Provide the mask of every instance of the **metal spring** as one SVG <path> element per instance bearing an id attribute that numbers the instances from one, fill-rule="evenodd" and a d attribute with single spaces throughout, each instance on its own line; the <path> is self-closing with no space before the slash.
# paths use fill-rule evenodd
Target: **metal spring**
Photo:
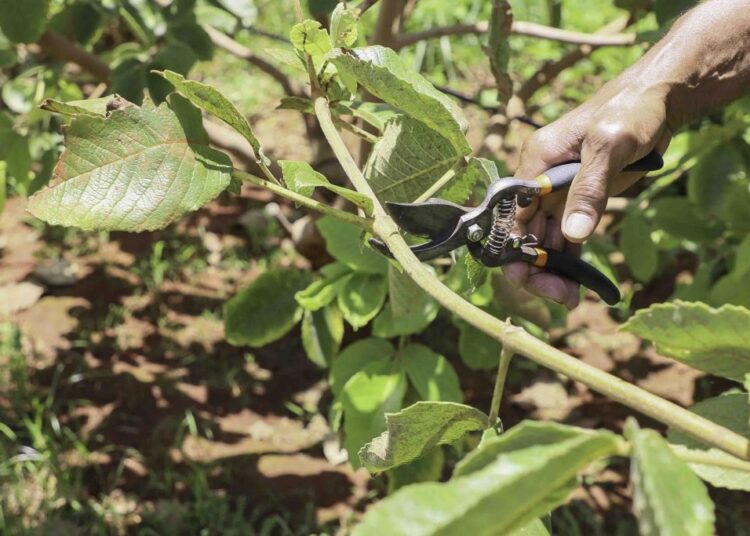
<path id="1" fill-rule="evenodd" d="M 498 204 L 493 208 L 493 218 L 492 227 L 487 241 L 485 245 L 485 250 L 492 255 L 497 256 L 502 254 L 510 237 L 511 229 L 514 223 L 517 204 L 515 197 L 509 197 L 507 198 L 502 198 Z"/>

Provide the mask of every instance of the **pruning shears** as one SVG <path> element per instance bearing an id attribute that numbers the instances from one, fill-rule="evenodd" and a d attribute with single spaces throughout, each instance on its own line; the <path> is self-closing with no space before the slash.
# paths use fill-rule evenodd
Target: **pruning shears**
<path id="1" fill-rule="evenodd" d="M 466 245 L 471 255 L 479 262 L 488 267 L 496 267 L 517 261 L 525 262 L 570 279 L 593 290 L 609 305 L 615 305 L 621 298 L 618 287 L 596 268 L 575 256 L 541 247 L 534 235 L 518 236 L 511 234 L 518 205 L 525 208 L 537 197 L 541 197 L 569 186 L 581 167 L 581 163 L 577 161 L 559 165 L 530 180 L 511 177 L 497 178 L 489 185 L 485 199 L 476 207 L 465 207 L 440 199 L 433 198 L 421 203 L 386 203 L 386 207 L 399 227 L 408 233 L 429 238 L 428 242 L 410 247 L 418 259 L 425 261 L 439 258 L 460 247 Z M 663 167 L 662 157 L 655 151 L 627 167 L 624 171 L 653 171 Z M 374 238 L 370 242 L 377 249 L 390 257 L 390 252 L 384 243 Z"/>

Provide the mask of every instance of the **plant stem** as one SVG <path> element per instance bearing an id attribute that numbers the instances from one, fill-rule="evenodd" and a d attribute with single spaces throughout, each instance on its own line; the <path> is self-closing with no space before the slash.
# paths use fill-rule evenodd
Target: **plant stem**
<path id="1" fill-rule="evenodd" d="M 750 440 L 728 429 L 581 361 L 537 339 L 519 327 L 508 325 L 460 297 L 426 269 L 413 253 L 401 235 L 395 223 L 383 208 L 352 157 L 334 125 L 327 101 L 321 97 L 315 99 L 315 111 L 322 130 L 334 153 L 356 189 L 373 200 L 374 231 L 385 243 L 411 279 L 444 307 L 477 328 L 500 342 L 510 350 L 525 356 L 543 366 L 567 376 L 614 400 L 742 459 L 750 459 Z"/>
<path id="2" fill-rule="evenodd" d="M 421 203 L 432 197 L 450 181 L 457 175 L 458 169 L 462 162 L 459 162 L 445 173 L 432 185 L 415 200 L 414 203 Z"/>
<path id="3" fill-rule="evenodd" d="M 490 428 L 496 425 L 498 418 L 505 384 L 510 363 L 513 356 L 512 350 L 503 346 L 500 357 L 492 399 L 489 415 L 488 426 Z"/>
<path id="4" fill-rule="evenodd" d="M 679 458 L 686 462 L 691 463 L 709 465 L 734 470 L 744 471 L 750 473 L 750 463 L 735 457 L 727 457 L 724 453 L 720 453 L 702 450 L 690 449 L 682 445 L 669 444 L 669 446 Z"/>
<path id="5" fill-rule="evenodd" d="M 281 186 L 271 181 L 264 179 L 243 171 L 235 170 L 233 176 L 243 181 L 266 189 L 280 196 L 295 202 L 305 207 L 355 225 L 371 233 L 373 232 L 373 224 L 372 220 L 335 208 L 308 197 L 302 195 Z"/>

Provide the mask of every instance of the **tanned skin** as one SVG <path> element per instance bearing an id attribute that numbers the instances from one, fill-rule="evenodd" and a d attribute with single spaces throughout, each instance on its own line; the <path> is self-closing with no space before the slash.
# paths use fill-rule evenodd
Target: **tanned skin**
<path id="1" fill-rule="evenodd" d="M 667 35 L 633 65 L 606 85 L 585 103 L 534 134 L 523 145 L 516 177 L 533 178 L 555 164 L 581 159 L 582 167 L 568 191 L 553 194 L 519 212 L 516 232 L 520 234 L 532 233 L 548 248 L 580 254 L 580 244 L 591 236 L 604 211 L 608 196 L 619 194 L 643 176 L 638 173 L 620 173 L 626 165 L 641 158 L 654 149 L 664 152 L 673 133 L 686 124 L 750 92 L 750 0 L 710 0 L 700 5 L 678 19 Z M 505 267 L 507 278 L 533 293 L 573 308 L 579 304 L 579 287 L 574 282 L 519 262 Z"/>

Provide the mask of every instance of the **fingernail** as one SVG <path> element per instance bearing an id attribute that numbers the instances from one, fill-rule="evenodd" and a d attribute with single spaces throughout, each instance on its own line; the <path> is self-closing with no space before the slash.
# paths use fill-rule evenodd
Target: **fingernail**
<path id="1" fill-rule="evenodd" d="M 569 238 L 578 240 L 582 240 L 588 238 L 593 233 L 595 224 L 594 220 L 589 215 L 579 212 L 573 212 L 566 218 L 564 226 L 564 234 Z"/>

